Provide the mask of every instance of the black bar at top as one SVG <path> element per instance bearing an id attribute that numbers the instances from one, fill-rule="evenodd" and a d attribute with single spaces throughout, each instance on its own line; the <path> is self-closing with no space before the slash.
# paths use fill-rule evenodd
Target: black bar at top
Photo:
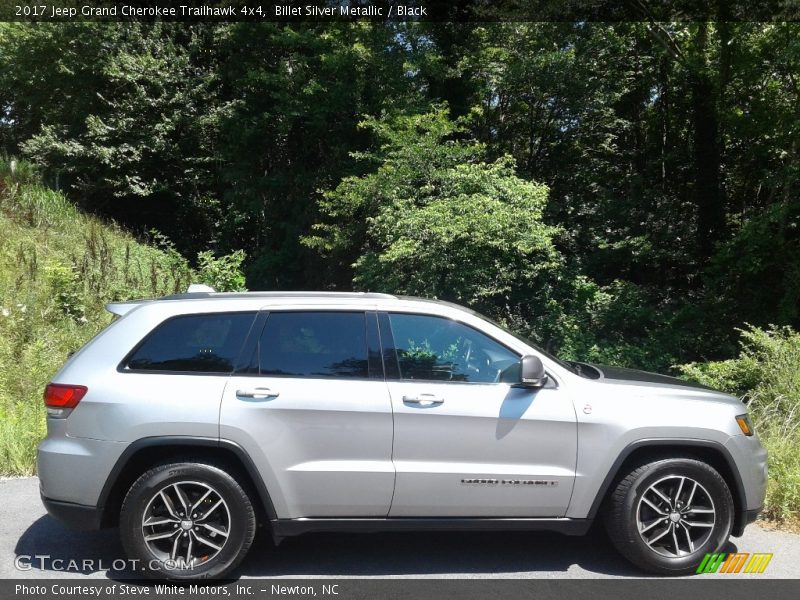
<path id="1" fill-rule="evenodd" d="M 145 2 L 130 0 L 121 2 L 100 0 L 0 0 L 0 21 L 68 22 L 73 21 L 174 21 L 197 22 L 207 21 L 226 22 L 342 22 L 363 20 L 376 21 L 439 21 L 446 22 L 539 21 L 589 22 L 654 21 L 658 22 L 679 21 L 800 21 L 800 0 L 480 0 L 274 0 L 270 1 L 160 0 Z"/>

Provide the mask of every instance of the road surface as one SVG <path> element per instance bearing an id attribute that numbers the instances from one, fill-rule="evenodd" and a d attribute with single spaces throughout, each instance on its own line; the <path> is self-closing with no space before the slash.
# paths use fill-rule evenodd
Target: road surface
<path id="1" fill-rule="evenodd" d="M 516 532 L 349 534 L 311 534 L 286 540 L 276 549 L 264 533 L 259 534 L 246 560 L 235 575 L 239 578 L 264 577 L 315 578 L 319 577 L 510 578 L 568 579 L 638 577 L 643 576 L 615 552 L 601 530 L 596 527 L 587 537 L 572 537 L 546 533 Z M 114 562 L 123 559 L 124 555 L 115 530 L 92 532 L 71 532 L 46 515 L 39 498 L 37 477 L 0 480 L 0 578 L 125 578 L 131 571 L 114 570 Z M 764 574 L 755 576 L 769 578 L 799 578 L 800 574 L 795 566 L 800 552 L 800 535 L 765 529 L 757 524 L 749 526 L 743 538 L 733 538 L 726 551 L 774 553 L 773 557 Z M 704 575 L 700 577 L 733 577 L 729 575 Z"/>

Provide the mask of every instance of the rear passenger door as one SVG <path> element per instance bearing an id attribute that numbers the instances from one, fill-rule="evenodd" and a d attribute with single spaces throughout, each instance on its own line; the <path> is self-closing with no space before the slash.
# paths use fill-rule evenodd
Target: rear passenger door
<path id="1" fill-rule="evenodd" d="M 230 379 L 224 393 L 220 417 L 220 436 L 240 444 L 254 460 L 266 484 L 279 518 L 324 517 L 363 517 L 386 516 L 390 507 L 394 484 L 394 470 L 391 459 L 393 427 L 391 404 L 381 365 L 376 313 L 359 310 L 310 310 L 273 310 L 260 316 L 255 341 L 251 340 L 250 357 Z"/>

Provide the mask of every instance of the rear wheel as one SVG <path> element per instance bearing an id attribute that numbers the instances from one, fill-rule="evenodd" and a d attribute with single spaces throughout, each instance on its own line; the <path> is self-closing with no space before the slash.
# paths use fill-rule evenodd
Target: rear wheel
<path id="1" fill-rule="evenodd" d="M 661 460 L 640 466 L 621 479 L 609 498 L 605 509 L 604 520 L 611 540 L 620 553 L 641 568 L 655 573 L 679 575 L 693 573 L 706 553 L 719 551 L 728 540 L 733 524 L 734 504 L 729 488 L 720 474 L 709 465 L 695 459 L 677 458 Z"/>
<path id="2" fill-rule="evenodd" d="M 120 528 L 123 545 L 129 558 L 136 560 L 136 568 L 147 576 L 170 579 L 219 578 L 230 572 L 245 556 L 253 540 L 256 524 L 255 514 L 247 493 L 231 475 L 214 465 L 201 463 L 181 462 L 157 466 L 141 475 L 130 489 L 123 503 L 120 521 Z"/>

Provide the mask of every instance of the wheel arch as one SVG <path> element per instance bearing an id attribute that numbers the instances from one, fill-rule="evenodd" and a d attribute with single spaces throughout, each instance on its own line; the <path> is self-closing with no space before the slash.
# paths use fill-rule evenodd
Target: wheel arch
<path id="1" fill-rule="evenodd" d="M 727 449 L 720 443 L 709 440 L 673 438 L 641 439 L 631 443 L 620 452 L 602 483 L 592 504 L 587 518 L 594 519 L 617 482 L 636 466 L 666 458 L 691 458 L 705 462 L 719 472 L 730 489 L 734 504 L 734 521 L 732 535 L 737 537 L 741 535 L 747 522 L 746 511 L 746 501 L 744 485 L 733 458 Z"/>
<path id="2" fill-rule="evenodd" d="M 105 483 L 98 500 L 101 527 L 112 527 L 118 524 L 121 505 L 127 491 L 133 483 L 140 475 L 153 466 L 172 460 L 209 461 L 224 468 L 238 479 L 250 496 L 256 508 L 257 517 L 263 522 L 270 522 L 276 519 L 276 513 L 268 491 L 251 458 L 239 445 L 231 441 L 212 438 L 185 436 L 159 436 L 139 439 L 129 445 L 116 462 Z"/>

